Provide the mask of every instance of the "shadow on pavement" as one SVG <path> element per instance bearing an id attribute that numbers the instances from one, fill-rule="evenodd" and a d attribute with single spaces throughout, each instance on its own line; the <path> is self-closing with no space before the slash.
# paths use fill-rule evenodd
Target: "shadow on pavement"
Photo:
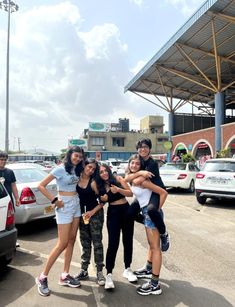
<path id="1" fill-rule="evenodd" d="M 101 306 L 124 307 L 148 306 L 155 307 L 153 306 L 160 307 L 158 306 L 165 307 L 185 306 L 196 307 L 206 307 L 210 306 L 217 307 L 231 307 L 235 306 L 232 304 L 221 295 L 214 291 L 201 287 L 194 287 L 190 282 L 178 280 L 166 280 L 162 279 L 161 282 L 161 286 L 163 291 L 161 295 L 157 295 L 141 296 L 136 293 L 136 289 L 138 285 L 147 282 L 143 280 L 134 288 L 132 284 L 132 289 L 130 289 L 130 284 L 128 285 L 124 284 L 120 282 L 115 282 L 115 290 L 107 291 L 99 288 L 99 292 L 104 293 L 100 299 Z"/>
<path id="2" fill-rule="evenodd" d="M 57 237 L 57 229 L 56 220 L 54 219 L 44 219 L 35 221 L 22 225 L 17 225 L 18 233 L 18 239 L 20 240 L 29 241 L 40 242 L 44 242 L 53 239 Z"/>
<path id="3" fill-rule="evenodd" d="M 38 256 L 27 253 L 23 251 L 18 250 L 17 249 L 16 254 L 12 262 L 12 265 L 15 266 L 19 267 L 22 266 L 22 267 L 29 266 L 38 266 L 42 265 L 43 262 L 39 254 Z"/>
<path id="4" fill-rule="evenodd" d="M 32 288 L 35 284 L 34 278 L 29 274 L 20 270 L 11 267 L 7 267 L 7 268 L 0 276 L 0 306 L 8 306 L 10 303 L 15 301 L 26 293 L 28 290 Z"/>

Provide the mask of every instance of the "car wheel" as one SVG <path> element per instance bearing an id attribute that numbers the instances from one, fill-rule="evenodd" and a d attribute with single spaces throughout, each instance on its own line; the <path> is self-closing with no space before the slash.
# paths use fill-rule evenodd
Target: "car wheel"
<path id="1" fill-rule="evenodd" d="M 195 185 L 194 180 L 191 180 L 190 185 L 188 190 L 190 193 L 194 193 L 195 191 Z"/>
<path id="2" fill-rule="evenodd" d="M 204 204 L 206 203 L 206 197 L 202 196 L 196 196 L 198 203 L 203 205 Z"/>

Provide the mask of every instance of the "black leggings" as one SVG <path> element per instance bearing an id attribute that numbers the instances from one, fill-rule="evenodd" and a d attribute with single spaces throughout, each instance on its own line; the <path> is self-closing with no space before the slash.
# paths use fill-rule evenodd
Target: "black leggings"
<path id="1" fill-rule="evenodd" d="M 132 261 L 133 245 L 134 219 L 128 219 L 128 214 L 130 205 L 128 203 L 121 205 L 109 205 L 107 215 L 108 240 L 108 247 L 106 257 L 106 265 L 107 273 L 112 273 L 113 267 L 114 269 L 116 256 L 118 250 L 120 238 L 120 233 L 122 230 L 122 238 L 124 250 L 124 260 L 125 268 L 130 267 Z"/>
<path id="2" fill-rule="evenodd" d="M 158 194 L 154 193 L 151 194 L 150 200 L 147 206 L 148 212 L 148 214 L 158 230 L 160 234 L 164 234 L 166 231 L 165 222 L 164 224 L 163 216 L 162 212 L 158 211 L 160 198 Z M 141 213 L 140 215 L 140 208 L 139 203 L 136 198 L 133 203 L 131 205 L 128 212 L 130 220 L 131 219 L 133 219 L 138 222 L 143 224 L 143 217 Z"/>

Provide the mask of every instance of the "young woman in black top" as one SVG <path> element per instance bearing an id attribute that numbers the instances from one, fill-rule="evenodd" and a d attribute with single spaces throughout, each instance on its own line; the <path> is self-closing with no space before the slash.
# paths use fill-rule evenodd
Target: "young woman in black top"
<path id="1" fill-rule="evenodd" d="M 82 172 L 76 189 L 78 193 L 80 201 L 81 211 L 83 218 L 80 222 L 80 239 L 82 247 L 82 259 L 81 270 L 77 277 L 79 279 L 84 279 L 88 278 L 88 267 L 90 263 L 92 244 L 94 249 L 94 258 L 96 266 L 97 272 L 97 283 L 102 287 L 105 283 L 105 279 L 102 272 L 103 266 L 103 254 L 102 233 L 104 218 L 103 206 L 97 201 L 98 193 L 93 177 L 98 165 L 96 159 L 90 158 L 84 161 L 84 168 Z"/>
<path id="2" fill-rule="evenodd" d="M 133 234 L 134 224 L 133 219 L 128 219 L 129 204 L 125 198 L 133 196 L 130 188 L 123 178 L 119 176 L 114 177 L 110 169 L 106 164 L 103 163 L 99 165 L 99 170 L 95 178 L 96 183 L 100 196 L 101 201 L 109 203 L 107 214 L 108 242 L 108 247 L 106 257 L 106 265 L 107 273 L 105 285 L 105 289 L 111 289 L 115 287 L 112 278 L 112 272 L 115 265 L 115 261 L 120 239 L 120 232 L 122 231 L 124 254 L 124 259 L 125 269 L 123 273 L 123 277 L 127 278 L 129 282 L 134 282 L 138 280 L 130 268 L 132 260 L 133 246 Z"/>

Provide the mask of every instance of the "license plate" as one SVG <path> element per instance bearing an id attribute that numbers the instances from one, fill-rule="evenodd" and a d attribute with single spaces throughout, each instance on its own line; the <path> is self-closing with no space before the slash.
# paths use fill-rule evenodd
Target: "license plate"
<path id="1" fill-rule="evenodd" d="M 228 184 L 230 180 L 229 179 L 225 179 L 220 178 L 216 179 L 212 179 L 208 181 L 212 184 L 223 184 L 227 185 Z"/>
<path id="2" fill-rule="evenodd" d="M 54 209 L 53 206 L 47 206 L 49 207 L 45 207 L 44 212 L 44 214 L 48 214 L 53 213 Z"/>

